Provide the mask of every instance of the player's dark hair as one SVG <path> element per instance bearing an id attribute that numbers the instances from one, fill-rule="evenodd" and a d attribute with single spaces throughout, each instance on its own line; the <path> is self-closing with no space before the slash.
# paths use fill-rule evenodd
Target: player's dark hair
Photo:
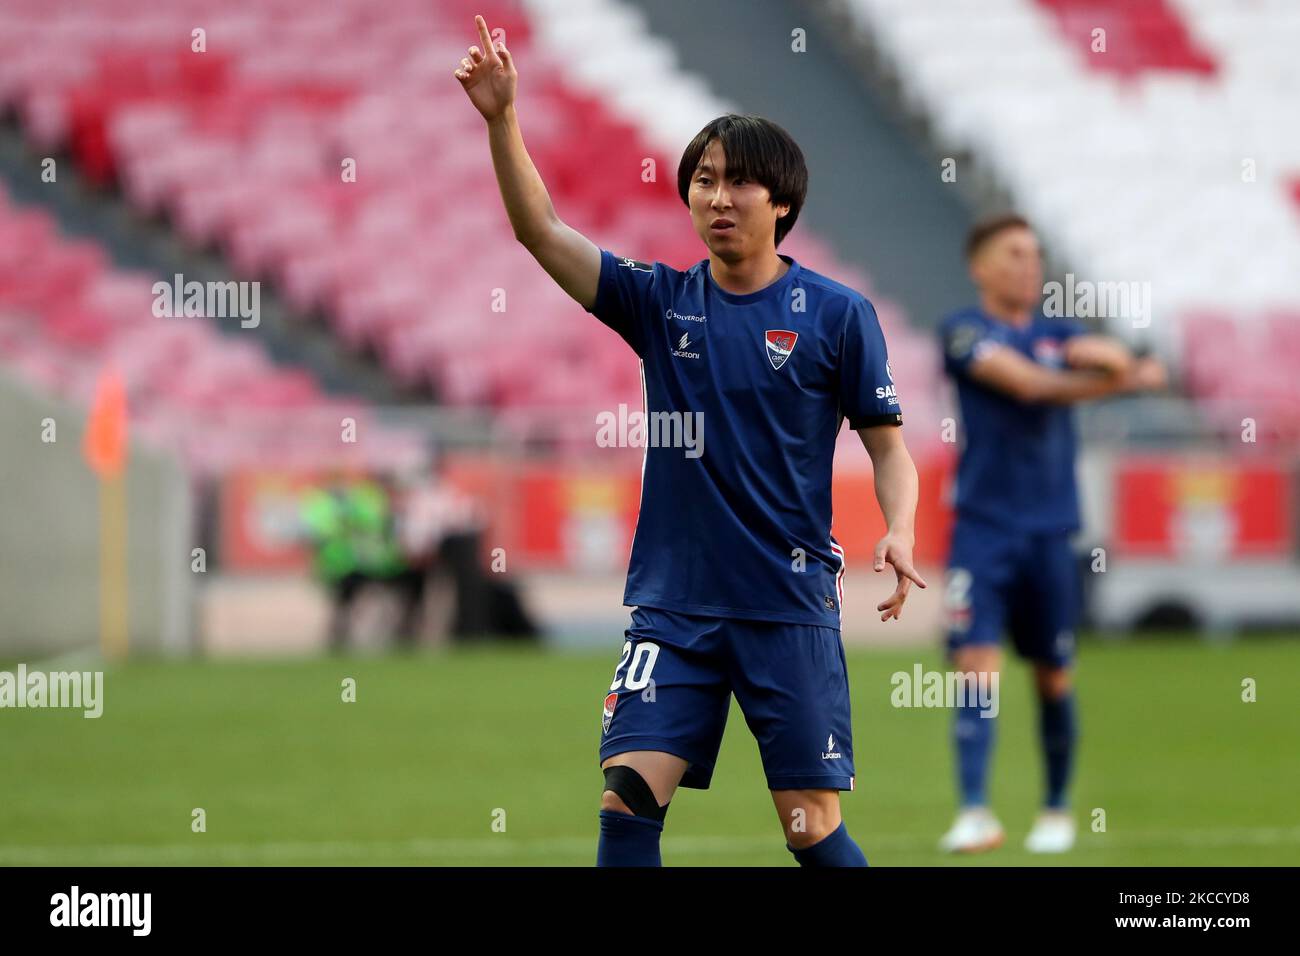
<path id="1" fill-rule="evenodd" d="M 1016 213 L 1004 213 L 978 221 L 968 233 L 965 244 L 965 255 L 968 262 L 978 253 L 984 244 L 1002 232 L 1014 228 L 1032 229 L 1029 223 L 1023 216 Z"/>
<path id="2" fill-rule="evenodd" d="M 775 222 L 775 245 L 779 244 L 794 225 L 806 197 L 808 174 L 803 154 L 796 142 L 782 127 L 762 117 L 727 114 L 710 122 L 692 140 L 683 153 L 677 175 L 679 196 L 689 208 L 689 188 L 696 169 L 710 142 L 718 139 L 725 155 L 727 174 L 752 180 L 768 188 L 772 205 L 789 204 L 789 212 Z"/>

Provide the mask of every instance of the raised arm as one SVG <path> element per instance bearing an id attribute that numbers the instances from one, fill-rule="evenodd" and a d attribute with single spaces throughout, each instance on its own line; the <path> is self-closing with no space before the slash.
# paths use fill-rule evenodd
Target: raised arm
<path id="1" fill-rule="evenodd" d="M 601 257 L 597 246 L 558 218 L 545 186 L 523 143 L 514 105 L 518 75 L 511 55 L 503 43 L 493 44 L 484 18 L 475 16 L 481 45 L 471 46 L 454 75 L 486 122 L 493 164 L 502 198 L 515 236 L 563 290 L 586 309 L 594 307 L 600 275 Z"/>

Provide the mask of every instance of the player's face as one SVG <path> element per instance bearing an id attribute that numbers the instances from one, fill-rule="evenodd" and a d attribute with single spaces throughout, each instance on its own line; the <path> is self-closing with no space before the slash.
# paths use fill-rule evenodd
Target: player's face
<path id="1" fill-rule="evenodd" d="M 1023 228 L 1009 228 L 1000 232 L 986 242 L 971 264 L 972 277 L 982 292 L 1019 309 L 1032 309 L 1042 297 L 1043 269 L 1039 246 L 1035 235 L 1031 230 Z"/>
<path id="2" fill-rule="evenodd" d="M 712 253 L 728 262 L 740 261 L 774 246 L 775 220 L 789 212 L 789 205 L 773 206 L 768 188 L 755 181 L 730 175 L 727 170 L 725 153 L 720 142 L 714 139 L 706 148 L 694 173 L 688 195 L 690 211 L 695 229 Z"/>

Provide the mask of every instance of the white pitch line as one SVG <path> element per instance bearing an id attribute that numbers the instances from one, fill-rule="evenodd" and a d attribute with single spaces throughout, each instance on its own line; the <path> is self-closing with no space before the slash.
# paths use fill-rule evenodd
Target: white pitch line
<path id="1" fill-rule="evenodd" d="M 437 838 L 394 841 L 215 843 L 204 845 L 206 837 L 199 835 L 192 843 L 65 846 L 0 846 L 0 866 L 173 864 L 235 864 L 272 863 L 288 860 L 331 860 L 391 858 L 428 859 L 451 857 L 589 857 L 594 861 L 597 839 L 594 833 L 589 836 L 520 840 L 506 836 L 463 839 Z M 1260 827 L 1199 830 L 1151 830 L 1097 834 L 1081 832 L 1077 848 L 1084 851 L 1135 848 L 1190 848 L 1285 845 L 1300 845 L 1300 828 Z M 663 837 L 663 854 L 693 856 L 781 848 L 780 835 L 768 837 Z M 864 834 L 857 839 L 868 853 L 885 849 L 935 852 L 936 836 L 908 834 Z"/>

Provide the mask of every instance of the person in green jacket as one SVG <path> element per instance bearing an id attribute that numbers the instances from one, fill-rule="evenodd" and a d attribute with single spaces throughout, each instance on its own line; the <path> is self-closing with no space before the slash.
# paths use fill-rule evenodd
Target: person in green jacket
<path id="1" fill-rule="evenodd" d="M 386 581 L 404 576 L 408 569 L 394 538 L 392 512 L 388 493 L 382 485 L 368 478 L 346 480 L 336 477 L 324 485 L 310 489 L 304 496 L 299 510 L 303 527 L 314 548 L 313 569 L 316 576 L 331 593 L 333 608 L 328 641 L 332 650 L 340 650 L 347 644 L 352 606 L 363 585 L 373 581 Z"/>

